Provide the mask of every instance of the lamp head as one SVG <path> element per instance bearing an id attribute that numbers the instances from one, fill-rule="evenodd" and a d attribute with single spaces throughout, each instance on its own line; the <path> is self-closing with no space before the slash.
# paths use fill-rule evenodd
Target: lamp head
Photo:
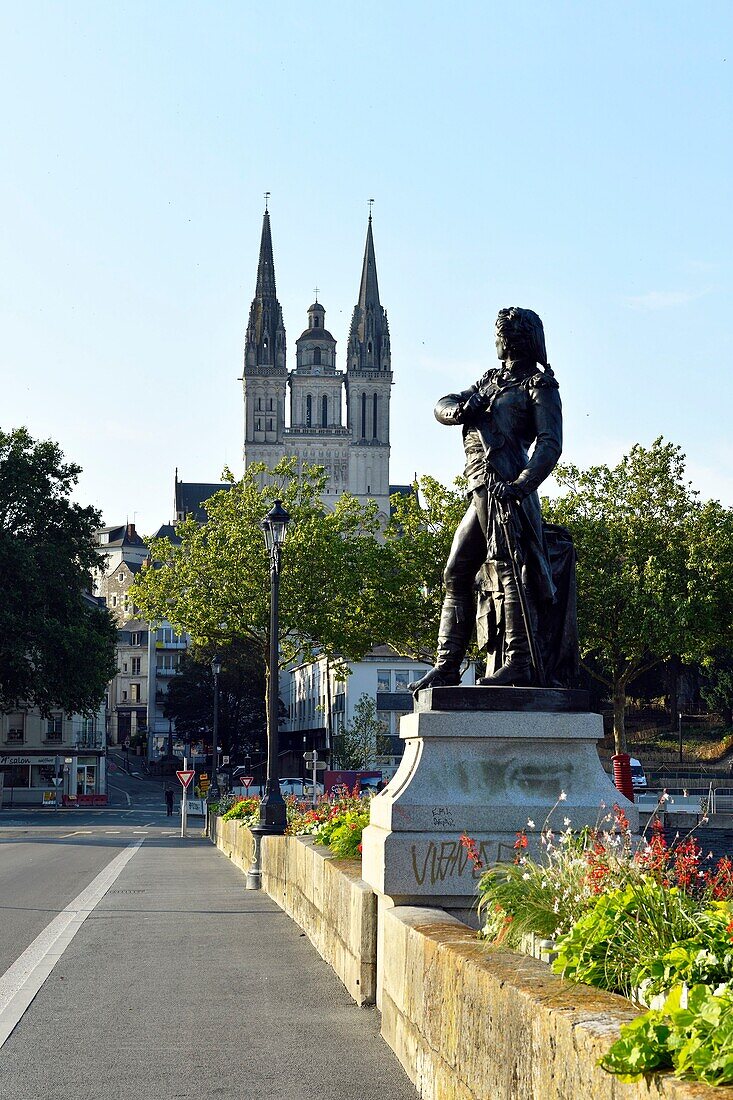
<path id="1" fill-rule="evenodd" d="M 281 546 L 285 540 L 287 526 L 290 520 L 290 515 L 282 506 L 282 502 L 278 499 L 261 523 L 268 552 L 272 551 L 276 546 Z"/>
<path id="2" fill-rule="evenodd" d="M 221 657 L 217 654 L 212 658 L 211 663 L 211 667 L 212 673 L 216 678 L 220 675 L 222 667 Z"/>

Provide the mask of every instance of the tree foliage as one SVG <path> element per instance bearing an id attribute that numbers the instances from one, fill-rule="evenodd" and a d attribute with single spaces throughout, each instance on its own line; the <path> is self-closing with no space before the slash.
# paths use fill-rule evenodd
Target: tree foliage
<path id="1" fill-rule="evenodd" d="M 177 734 L 186 738 L 198 735 L 211 742 L 213 726 L 214 678 L 210 662 L 216 653 L 222 661 L 222 669 L 218 679 L 219 695 L 218 740 L 226 754 L 236 756 L 242 751 L 260 751 L 265 744 L 265 667 L 261 650 L 251 639 L 232 641 L 224 650 L 216 650 L 212 647 L 198 647 L 184 654 L 178 672 L 170 681 L 163 714 L 174 721 Z"/>
<path id="2" fill-rule="evenodd" d="M 352 719 L 342 727 L 333 739 L 333 753 L 335 762 L 341 770 L 365 770 L 373 763 L 375 756 L 388 752 L 387 726 L 377 717 L 375 700 L 366 693 L 362 693 L 355 706 Z"/>
<path id="3" fill-rule="evenodd" d="M 3 584 L 0 606 L 0 708 L 22 705 L 37 706 L 45 715 L 55 706 L 69 713 L 93 713 L 99 706 L 109 679 L 114 675 L 115 627 L 107 610 L 84 594 L 97 561 L 92 532 L 102 522 L 97 510 L 70 501 L 81 467 L 63 461 L 63 453 L 53 441 L 35 441 L 24 427 L 8 433 L 0 431 L 0 574 Z"/>
<path id="4" fill-rule="evenodd" d="M 673 655 L 700 661 L 724 635 L 730 640 L 733 587 L 729 552 L 733 542 L 732 514 L 716 502 L 702 503 L 685 476 L 685 458 L 680 448 L 659 438 L 648 448 L 636 444 L 616 467 L 595 466 L 583 471 L 572 465 L 558 465 L 554 475 L 564 493 L 557 500 L 544 502 L 548 518 L 569 528 L 578 551 L 578 611 L 581 651 L 586 668 L 609 688 L 614 704 L 614 728 L 617 752 L 625 749 L 624 706 L 629 683 L 644 670 Z"/>
<path id="5" fill-rule="evenodd" d="M 187 631 L 198 645 L 222 646 L 236 640 L 250 639 L 264 656 L 268 655 L 270 588 L 269 561 L 259 524 L 278 498 L 292 517 L 282 554 L 279 636 L 280 668 L 312 659 L 316 654 L 358 661 L 381 634 L 385 617 L 380 585 L 384 563 L 377 539 L 376 505 L 363 506 L 352 496 L 342 495 L 329 511 L 319 499 L 327 481 L 322 467 L 305 466 L 297 472 L 295 459 L 283 459 L 271 470 L 260 464 L 249 466 L 240 482 L 231 478 L 231 489 L 218 492 L 207 503 L 207 523 L 200 525 L 190 518 L 176 528 L 180 546 L 161 539 L 153 542 L 150 551 L 158 567 L 141 570 L 130 596 L 149 620 L 168 620 L 178 632 Z"/>
<path id="6" fill-rule="evenodd" d="M 414 485 L 412 494 L 392 496 L 393 514 L 385 535 L 385 556 L 387 567 L 384 572 L 384 593 L 389 612 L 382 640 L 390 645 L 401 655 L 430 663 L 435 661 L 439 620 L 444 592 L 443 573 L 455 531 L 466 511 L 467 503 L 463 484 L 459 479 L 452 489 L 426 475 Z"/>

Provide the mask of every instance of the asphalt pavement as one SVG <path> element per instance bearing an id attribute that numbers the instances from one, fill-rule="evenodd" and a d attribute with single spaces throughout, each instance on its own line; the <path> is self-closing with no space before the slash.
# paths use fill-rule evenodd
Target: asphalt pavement
<path id="1" fill-rule="evenodd" d="M 300 930 L 264 892 L 246 892 L 244 875 L 194 829 L 186 840 L 180 839 L 178 818 L 166 819 L 164 808 L 138 808 L 92 811 L 26 812 L 0 818 L 0 911 L 2 918 L 0 996 L 25 956 L 37 954 L 48 924 L 65 918 L 63 908 L 84 909 L 80 924 L 64 949 L 57 946 L 55 965 L 0 1050 L 0 1098 L 18 1100 L 163 1100 L 203 1096 L 236 1100 L 265 1096 L 272 1100 L 351 1100 L 414 1100 L 416 1091 L 380 1035 L 377 1010 L 358 1008 Z M 95 906 L 81 893 L 125 858 L 127 862 Z"/>

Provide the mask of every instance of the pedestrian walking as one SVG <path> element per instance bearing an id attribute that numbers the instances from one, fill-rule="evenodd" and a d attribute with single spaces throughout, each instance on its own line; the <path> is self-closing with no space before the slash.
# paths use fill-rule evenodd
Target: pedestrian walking
<path id="1" fill-rule="evenodd" d="M 172 787 L 167 787 L 165 791 L 165 796 L 166 808 L 167 816 L 172 816 L 173 812 L 174 797 L 174 793 Z"/>

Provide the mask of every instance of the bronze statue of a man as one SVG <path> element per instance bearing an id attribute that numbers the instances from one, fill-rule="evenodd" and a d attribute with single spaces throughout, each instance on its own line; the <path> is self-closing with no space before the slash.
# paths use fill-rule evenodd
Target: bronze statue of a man
<path id="1" fill-rule="evenodd" d="M 444 574 L 445 594 L 440 623 L 436 666 L 410 687 L 414 690 L 460 683 L 460 670 L 476 621 L 479 645 L 487 649 L 487 675 L 478 683 L 493 685 L 567 684 L 577 660 L 577 634 L 575 624 L 575 558 L 569 535 L 563 529 L 543 524 L 537 489 L 553 470 L 562 451 L 562 411 L 558 385 L 547 361 L 543 325 L 536 312 L 514 307 L 500 310 L 496 324 L 496 348 L 502 366 L 488 370 L 478 382 L 462 392 L 441 397 L 435 408 L 436 419 L 444 425 L 462 425 L 469 507 L 456 532 Z"/>

